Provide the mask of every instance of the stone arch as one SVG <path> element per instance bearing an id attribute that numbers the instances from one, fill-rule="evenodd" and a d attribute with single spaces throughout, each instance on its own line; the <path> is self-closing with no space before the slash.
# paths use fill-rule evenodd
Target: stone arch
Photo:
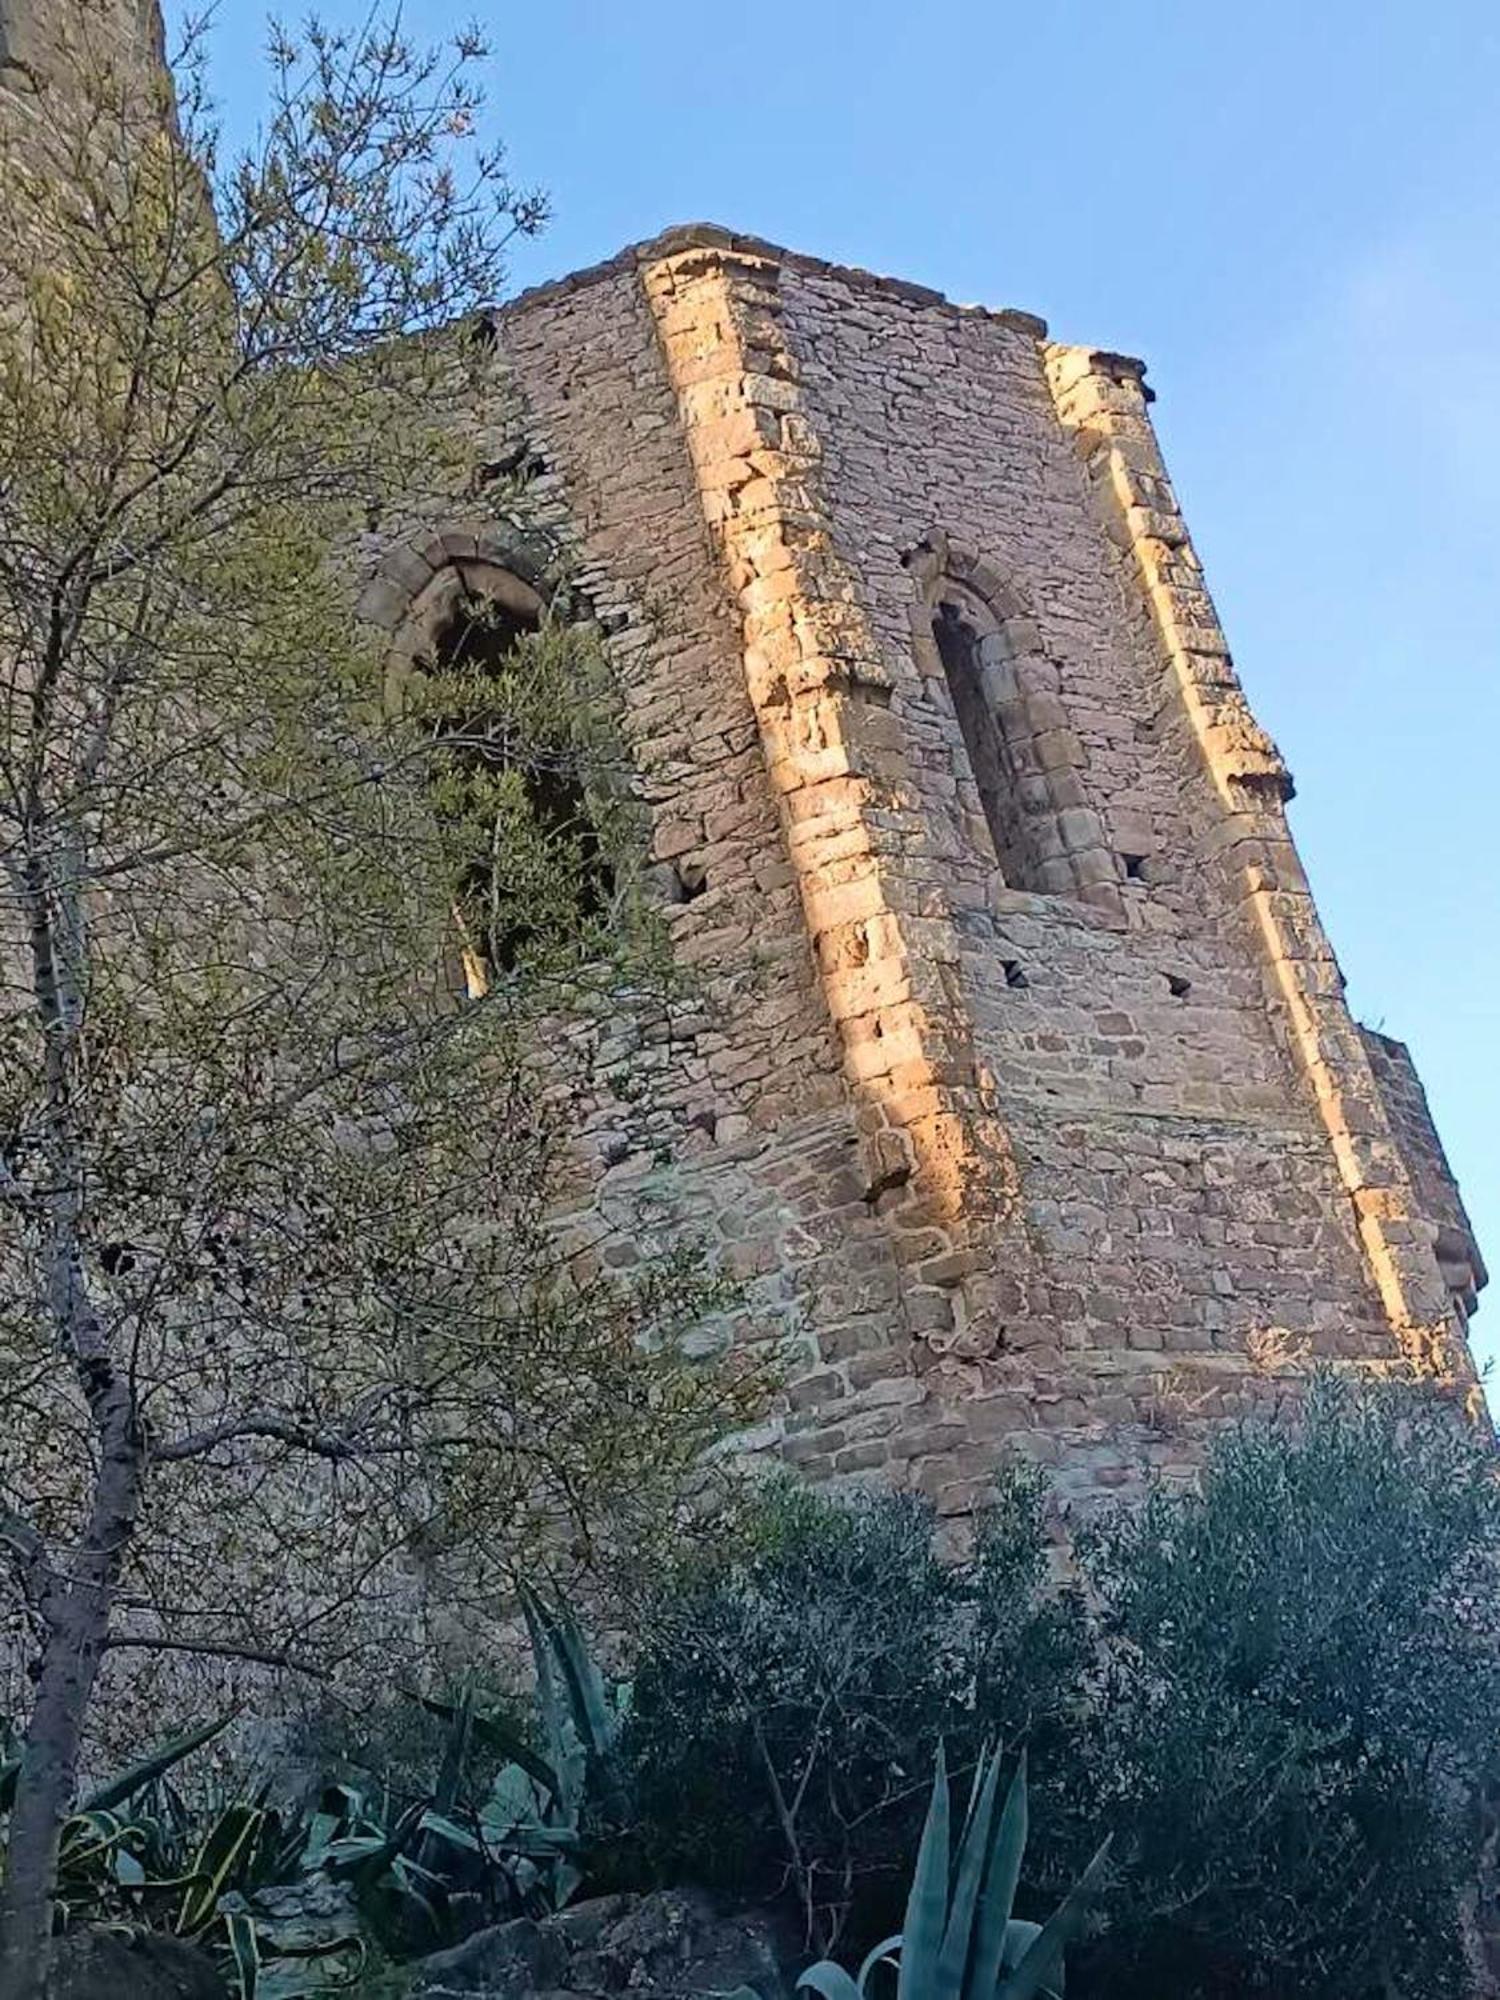
<path id="1" fill-rule="evenodd" d="M 363 620 L 390 635 L 387 657 L 388 684 L 409 668 L 465 594 L 477 601 L 492 601 L 535 623 L 548 611 L 570 621 L 586 613 L 563 579 L 557 548 L 548 539 L 505 522 L 456 523 L 438 532 L 394 545 L 382 555 L 357 599 L 356 612 Z"/>
<path id="2" fill-rule="evenodd" d="M 944 689 L 962 737 L 971 781 L 978 810 L 965 815 L 972 828 L 987 830 L 1003 882 L 1009 888 L 1036 893 L 1070 895 L 1118 909 L 1117 865 L 1101 817 L 1088 801 L 1085 752 L 1061 700 L 1059 670 L 1045 652 L 1031 606 L 1018 586 L 994 566 L 933 530 L 904 559 L 919 588 L 912 615 L 916 660 L 924 678 Z"/>
<path id="3" fill-rule="evenodd" d="M 456 666 L 471 670 L 498 666 L 511 647 L 553 615 L 571 623 L 587 615 L 587 605 L 561 580 L 552 546 L 507 524 L 484 523 L 472 529 L 459 526 L 385 552 L 356 607 L 366 620 L 391 634 L 385 657 L 385 699 L 396 708 L 413 675 Z M 489 989 L 497 969 L 512 962 L 519 934 L 513 922 L 489 930 L 471 914 L 483 878 L 494 880 L 494 862 L 485 854 L 477 855 L 454 886 L 455 954 L 452 985 L 476 999 Z M 535 814 L 544 825 L 577 838 L 579 825 L 589 828 L 583 786 L 543 760 L 539 768 L 522 767 Z M 458 731 L 477 740 L 450 753 L 465 771 L 517 769 L 503 732 L 475 726 L 480 713 L 466 708 Z M 609 893 L 608 866 L 594 844 L 600 896 Z"/>
<path id="4" fill-rule="evenodd" d="M 449 562 L 414 596 L 387 658 L 387 690 L 392 699 L 399 699 L 401 679 L 425 662 L 435 662 L 443 650 L 445 633 L 471 613 L 495 612 L 518 633 L 538 629 L 549 607 L 542 593 L 511 570 L 484 558 L 460 559 Z"/>

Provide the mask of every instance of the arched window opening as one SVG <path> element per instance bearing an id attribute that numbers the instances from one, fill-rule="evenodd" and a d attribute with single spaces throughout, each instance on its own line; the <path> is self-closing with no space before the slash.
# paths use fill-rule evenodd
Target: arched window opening
<path id="1" fill-rule="evenodd" d="M 992 847 L 1005 886 L 1032 894 L 1073 896 L 1124 918 L 1120 880 L 1150 881 L 1148 844 L 1135 841 L 1134 868 L 1111 849 L 1103 820 L 1090 801 L 1087 749 L 1066 701 L 1062 666 L 1046 649 L 1033 609 L 1020 587 L 980 556 L 955 544 L 941 528 L 933 528 L 901 558 L 918 586 L 911 614 L 915 655 L 929 698 L 941 709 L 945 690 L 964 752 L 950 738 L 962 831 L 981 861 Z"/>
<path id="2" fill-rule="evenodd" d="M 426 720 L 443 751 L 434 788 L 437 808 L 454 851 L 454 903 L 464 986 L 471 999 L 487 994 L 497 974 L 512 971 L 526 953 L 575 934 L 612 906 L 616 874 L 603 846 L 598 805 L 587 783 L 587 759 L 568 694 L 554 684 L 568 667 L 569 634 L 530 611 L 466 592 L 459 593 L 430 631 L 429 648 L 415 663 L 431 681 Z"/>
<path id="3" fill-rule="evenodd" d="M 994 690 L 988 686 L 983 651 L 986 642 L 965 604 L 947 594 L 938 600 L 933 616 L 933 634 L 982 809 L 1004 880 L 1011 888 L 1032 889 L 1040 886 L 1036 861 L 1024 822 L 1020 784 L 996 711 Z"/>

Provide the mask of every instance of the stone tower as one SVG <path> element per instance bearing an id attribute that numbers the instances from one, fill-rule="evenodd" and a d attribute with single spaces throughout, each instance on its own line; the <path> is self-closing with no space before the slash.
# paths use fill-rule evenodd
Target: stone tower
<path id="1" fill-rule="evenodd" d="M 980 309 L 710 227 L 692 225 L 522 297 L 500 314 L 473 420 L 477 499 L 365 538 L 359 612 L 388 633 L 394 667 L 423 647 L 460 594 L 493 598 L 524 622 L 562 579 L 600 622 L 622 695 L 675 951 L 696 983 L 675 1019 L 621 1009 L 596 1038 L 594 1075 L 633 1077 L 579 1105 L 582 1192 L 565 1225 L 584 1263 L 619 1270 L 678 1236 L 706 1237 L 745 1288 L 731 1337 L 789 1339 L 794 1360 L 782 1405 L 751 1440 L 817 1476 L 888 1478 L 965 1512 L 1008 1451 L 1048 1464 L 1064 1494 L 1085 1497 L 1194 1460 L 1207 1426 L 1283 1395 L 1318 1360 L 1376 1372 L 1408 1364 L 1471 1384 L 1464 1327 L 1485 1272 L 1405 1049 L 1354 1024 L 1285 821 L 1289 774 L 1245 703 L 1154 438 L 1140 362 L 1058 342 L 1029 314 Z M 154 0 L 0 0 L 0 119 L 37 119 L 77 37 L 145 79 L 159 74 L 162 23 Z M 520 472 L 528 491 L 514 521 L 483 498 L 495 471 Z"/>
<path id="2" fill-rule="evenodd" d="M 792 1333 L 799 1358 L 782 1410 L 757 1440 L 816 1476 L 870 1475 L 920 1487 L 953 1513 L 970 1507 L 1006 1449 L 1053 1466 L 1065 1495 L 1129 1486 L 1144 1467 L 1191 1464 L 1205 1425 L 1277 1398 L 1316 1361 L 1381 1372 L 1405 1363 L 1471 1382 L 1464 1328 L 1485 1273 L 1405 1049 L 1355 1024 L 1286 824 L 1289 772 L 1246 704 L 1153 434 L 1141 362 L 1053 340 L 1031 315 L 980 309 L 708 226 L 688 226 L 519 299 L 498 318 L 494 413 L 476 412 L 476 451 L 531 470 L 531 502 L 568 548 L 568 572 L 604 624 L 647 797 L 676 948 L 702 995 L 666 1037 L 622 1016 L 611 1032 L 650 1065 L 647 1094 L 588 1107 L 592 1192 L 571 1221 L 581 1254 L 616 1268 L 680 1230 L 711 1237 L 746 1287 L 745 1330 Z M 490 516 L 464 512 L 371 547 L 361 607 L 403 653 L 421 643 L 425 609 L 460 587 L 522 603 L 549 583 L 532 541 Z"/>

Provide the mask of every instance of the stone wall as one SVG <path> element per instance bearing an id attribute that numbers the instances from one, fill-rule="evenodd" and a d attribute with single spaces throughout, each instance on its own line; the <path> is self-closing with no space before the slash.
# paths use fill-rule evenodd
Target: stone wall
<path id="1" fill-rule="evenodd" d="M 93 68 L 101 59 L 153 86 L 162 78 L 166 39 L 158 0 L 66 0 L 0 0 L 0 114 L 9 99 L 12 108 L 39 108 L 48 88 L 69 88 L 81 63 Z"/>
<path id="2" fill-rule="evenodd" d="M 1421 1214 L 1437 1225 L 1436 1252 L 1447 1282 L 1465 1316 L 1476 1310 L 1479 1290 L 1487 1283 L 1487 1271 L 1410 1053 L 1403 1043 L 1363 1026 L 1359 1031 L 1402 1159 L 1418 1197 Z"/>
<path id="3" fill-rule="evenodd" d="M 580 1023 L 559 1074 L 582 1157 L 578 1209 L 562 1219 L 579 1256 L 619 1270 L 685 1236 L 704 1243 L 744 1289 L 734 1337 L 789 1343 L 795 1360 L 788 1405 L 749 1446 L 772 1447 L 797 1425 L 799 1409 L 824 1406 L 864 1372 L 869 1423 L 921 1395 L 893 1335 L 901 1314 L 900 1270 L 862 1173 L 855 1116 L 807 934 L 744 675 L 738 617 L 704 528 L 693 470 L 647 302 L 633 277 L 552 291 L 506 316 L 492 402 L 474 410 L 475 462 L 527 460 L 533 469 L 521 511 L 535 533 L 561 543 L 555 568 L 598 618 L 623 697 L 634 762 L 655 819 L 654 850 L 675 957 L 692 977 L 692 996 L 668 1015 L 623 1004 L 602 1030 Z M 473 513 L 370 538 L 362 612 L 390 630 L 398 654 L 409 610 L 444 565 L 479 559 L 524 566 L 527 559 L 504 528 Z M 845 1472 L 865 1465 L 859 1424 L 838 1445 Z"/>
<path id="4" fill-rule="evenodd" d="M 584 1120 L 589 1192 L 569 1221 L 583 1253 L 617 1266 L 684 1229 L 710 1240 L 749 1287 L 740 1337 L 792 1333 L 798 1358 L 783 1406 L 756 1439 L 817 1477 L 872 1476 L 920 1487 L 953 1515 L 972 1507 L 1005 1451 L 1049 1464 L 1065 1499 L 1130 1488 L 1148 1467 L 1188 1471 L 1209 1424 L 1288 1395 L 1313 1361 L 1384 1370 L 1411 1364 L 1471 1384 L 1462 1327 L 1481 1268 L 1454 1261 L 1457 1200 L 1413 1078 L 1353 1023 L 1284 821 L 1291 779 L 1246 706 L 1151 432 L 1140 363 L 1096 350 L 1057 347 L 1028 315 L 955 308 L 936 295 L 703 227 L 679 231 L 519 300 L 501 316 L 494 385 L 540 474 L 530 496 L 567 549 L 566 569 L 605 624 L 655 831 L 675 947 L 699 993 L 671 1031 L 621 1012 L 612 1055 L 645 1049 L 650 1087 L 630 1104 L 596 1091 Z M 1030 860 L 1024 886 L 1004 879 L 932 623 L 948 607 L 985 622 L 984 679 Z M 379 556 L 365 608 L 399 634 L 406 603 L 435 568 L 481 554 L 482 527 L 458 521 Z M 476 457 L 497 448 L 476 411 Z"/>
<path id="5" fill-rule="evenodd" d="M 412 653 L 426 606 L 455 586 L 544 595 L 562 580 L 603 625 L 653 833 L 665 918 L 693 994 L 668 1013 L 633 1002 L 560 1038 L 557 1082 L 579 1124 L 577 1188 L 563 1225 L 580 1263 L 619 1269 L 684 1235 L 704 1241 L 745 1287 L 742 1311 L 711 1337 L 790 1342 L 788 1393 L 746 1448 L 777 1451 L 814 1477 L 874 1477 L 921 1488 L 954 1516 L 969 1510 L 1008 1451 L 1049 1465 L 1066 1500 L 1131 1488 L 1148 1468 L 1188 1472 L 1211 1423 L 1291 1394 L 1310 1363 L 1419 1368 L 1472 1385 L 1463 1327 L 1484 1273 L 1405 1050 L 1355 1027 L 1286 826 L 1289 774 L 1247 707 L 1154 439 L 1141 364 L 1103 350 L 1057 345 L 1029 314 L 955 307 L 936 294 L 695 225 L 521 298 L 505 310 L 469 436 L 476 469 L 523 465 L 529 490 L 515 521 L 475 491 L 370 534 L 362 550 L 361 613 L 389 633 L 393 671 Z M 0 0 L 0 115 L 34 120 L 70 43 L 155 75 L 162 27 L 154 0 Z M 976 680 L 960 701 L 933 620 L 969 621 Z"/>

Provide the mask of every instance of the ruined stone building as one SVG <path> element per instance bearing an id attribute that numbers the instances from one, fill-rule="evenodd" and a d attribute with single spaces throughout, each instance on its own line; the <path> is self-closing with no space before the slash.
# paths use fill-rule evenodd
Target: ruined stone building
<path id="1" fill-rule="evenodd" d="M 1155 439 L 1141 362 L 1056 339 L 1029 313 L 955 306 L 936 293 L 695 224 L 513 301 L 493 326 L 494 410 L 476 411 L 475 458 L 522 468 L 543 539 L 473 502 L 409 532 L 370 537 L 359 605 L 401 660 L 430 639 L 459 595 L 536 619 L 559 575 L 606 631 L 679 959 L 696 973 L 697 997 L 644 1045 L 622 1017 L 618 1049 L 645 1062 L 648 1089 L 585 1107 L 590 1196 L 570 1222 L 578 1244 L 613 1269 L 682 1232 L 706 1238 L 745 1285 L 744 1325 L 791 1335 L 797 1357 L 782 1409 L 755 1441 L 815 1477 L 886 1477 L 963 1512 L 1008 1450 L 1052 1467 L 1064 1494 L 1094 1494 L 1191 1461 L 1206 1425 L 1275 1399 L 1312 1361 L 1470 1377 L 1464 1328 L 1485 1272 L 1406 1049 L 1355 1024 L 1287 826 L 1290 774 L 1246 703 Z"/>
<path id="2" fill-rule="evenodd" d="M 804 1357 L 774 1441 L 810 1475 L 887 1475 L 962 1511 L 1008 1446 L 1058 1469 L 1064 1491 L 1120 1486 L 1142 1465 L 1180 1463 L 1204 1422 L 1245 1409 L 1313 1360 L 1467 1373 L 1465 1325 L 1484 1271 L 1405 1048 L 1354 1023 L 1287 826 L 1290 775 L 1246 704 L 1155 440 L 1139 361 L 1056 340 L 1029 314 L 980 309 L 710 227 L 692 225 L 520 298 L 501 315 L 495 363 L 519 399 L 537 496 L 562 524 L 578 584 L 605 622 L 663 865 L 675 872 L 674 944 L 702 978 L 704 1005 L 657 1054 L 648 1102 L 595 1108 L 597 1201 L 588 1230 L 605 1261 L 676 1225 L 707 1231 L 748 1285 L 753 1308 L 795 1327 Z M 505 529 L 460 519 L 383 553 L 362 608 L 398 636 L 446 576 L 499 592 L 542 583 Z"/>

